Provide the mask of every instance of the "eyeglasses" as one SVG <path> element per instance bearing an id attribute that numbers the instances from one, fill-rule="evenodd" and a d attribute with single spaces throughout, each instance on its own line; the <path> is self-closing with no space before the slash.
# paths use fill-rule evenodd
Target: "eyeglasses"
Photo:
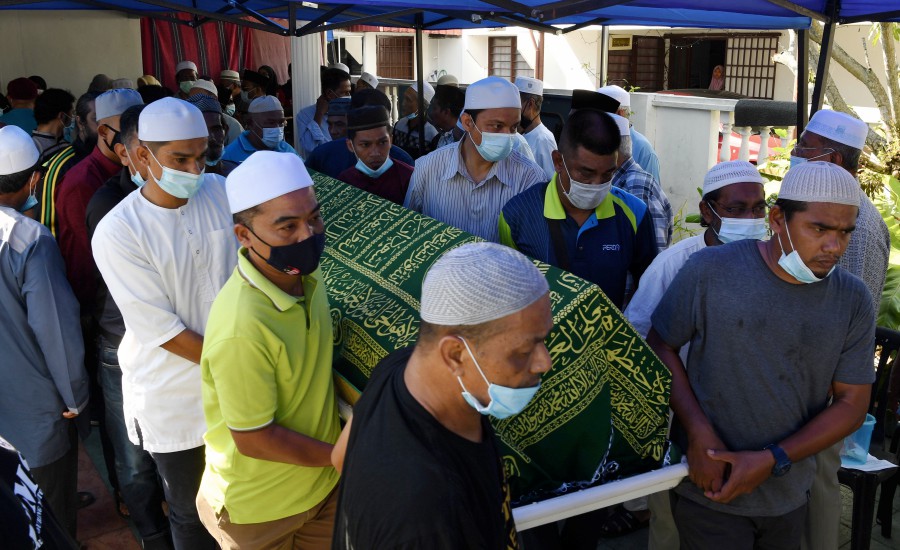
<path id="1" fill-rule="evenodd" d="M 810 160 L 834 153 L 835 151 L 830 148 L 808 147 L 803 147 L 795 146 L 791 152 L 792 155 Z M 823 151 L 822 153 L 815 155 L 815 151 Z"/>
<path id="2" fill-rule="evenodd" d="M 767 205 L 758 205 L 750 208 L 738 207 L 728 207 L 720 205 L 714 201 L 707 201 L 708 203 L 717 205 L 721 211 L 725 213 L 730 217 L 745 217 L 749 214 L 756 218 L 763 217 L 766 215 L 768 209 Z"/>

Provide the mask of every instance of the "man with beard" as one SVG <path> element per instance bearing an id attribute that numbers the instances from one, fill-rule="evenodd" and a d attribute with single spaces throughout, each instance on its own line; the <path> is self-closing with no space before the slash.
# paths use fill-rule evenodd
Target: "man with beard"
<path id="1" fill-rule="evenodd" d="M 189 97 L 187 101 L 197 107 L 202 113 L 209 132 L 209 138 L 206 159 L 206 173 L 217 174 L 226 177 L 238 164 L 222 159 L 225 146 L 226 135 L 224 115 L 221 110 L 221 106 L 217 99 L 207 95 L 200 94 Z"/>

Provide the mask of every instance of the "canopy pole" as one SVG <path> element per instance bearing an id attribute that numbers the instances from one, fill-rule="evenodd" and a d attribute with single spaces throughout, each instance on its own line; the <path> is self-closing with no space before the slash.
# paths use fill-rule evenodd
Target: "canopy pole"
<path id="1" fill-rule="evenodd" d="M 606 86 L 608 79 L 608 65 L 609 43 L 609 25 L 603 25 L 601 29 L 599 60 L 599 81 L 598 86 Z"/>
<path id="2" fill-rule="evenodd" d="M 290 37 L 291 51 L 292 75 L 298 75 L 298 79 L 292 81 L 292 96 L 294 128 L 294 147 L 302 156 L 304 153 L 300 141 L 304 129 L 297 126 L 297 114 L 304 106 L 315 104 L 321 92 L 320 63 L 322 47 L 320 35 L 316 34 Z M 292 26 L 296 26 L 296 22 L 291 21 Z"/>
<path id="3" fill-rule="evenodd" d="M 827 13 L 830 15 L 830 21 L 824 24 L 819 60 L 816 72 L 813 94 L 811 99 L 810 116 L 812 116 L 823 107 L 825 85 L 829 76 L 829 70 L 834 42 L 835 22 L 837 18 L 838 0 L 829 0 Z"/>
<path id="4" fill-rule="evenodd" d="M 797 115 L 796 132 L 798 139 L 808 122 L 809 112 L 808 98 L 809 60 L 809 35 L 808 31 L 804 29 L 797 30 L 797 88 L 796 93 Z"/>
<path id="5" fill-rule="evenodd" d="M 424 62 L 423 41 L 422 37 L 423 33 L 424 19 L 422 11 L 415 14 L 415 40 L 416 62 L 416 70 L 418 110 L 419 156 L 425 155 L 425 127 L 427 122 L 425 113 L 424 82 Z"/>

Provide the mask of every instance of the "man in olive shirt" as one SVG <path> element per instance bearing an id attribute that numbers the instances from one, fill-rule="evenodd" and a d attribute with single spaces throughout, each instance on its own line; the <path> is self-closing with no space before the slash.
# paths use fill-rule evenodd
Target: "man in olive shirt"
<path id="1" fill-rule="evenodd" d="M 207 462 L 196 504 L 202 521 L 223 550 L 246 548 L 330 548 L 338 478 L 329 458 L 340 429 L 332 377 L 332 328 L 326 291 L 318 262 L 324 247 L 324 226 L 309 174 L 298 156 L 269 151 L 255 152 L 228 176 L 226 188 L 235 223 L 234 232 L 242 246 L 235 271 L 219 293 L 210 312 L 201 359 L 204 409 L 208 430 L 205 436 Z"/>

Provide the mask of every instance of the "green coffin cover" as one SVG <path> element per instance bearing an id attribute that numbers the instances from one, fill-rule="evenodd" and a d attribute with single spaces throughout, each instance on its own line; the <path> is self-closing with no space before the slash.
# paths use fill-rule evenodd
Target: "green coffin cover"
<path id="1" fill-rule="evenodd" d="M 554 327 L 546 343 L 554 363 L 532 403 L 520 414 L 502 421 L 493 420 L 514 502 L 521 504 L 640 473 L 661 466 L 666 443 L 671 374 L 597 286 L 560 269 L 536 262 L 549 281 Z M 329 297 L 334 331 L 336 380 L 339 394 L 352 405 L 378 362 L 391 352 L 414 344 L 417 337 L 419 301 L 423 277 L 432 264 L 447 250 L 478 238 L 321 174 L 312 173 L 326 226 L 327 244 L 321 264 Z"/>

